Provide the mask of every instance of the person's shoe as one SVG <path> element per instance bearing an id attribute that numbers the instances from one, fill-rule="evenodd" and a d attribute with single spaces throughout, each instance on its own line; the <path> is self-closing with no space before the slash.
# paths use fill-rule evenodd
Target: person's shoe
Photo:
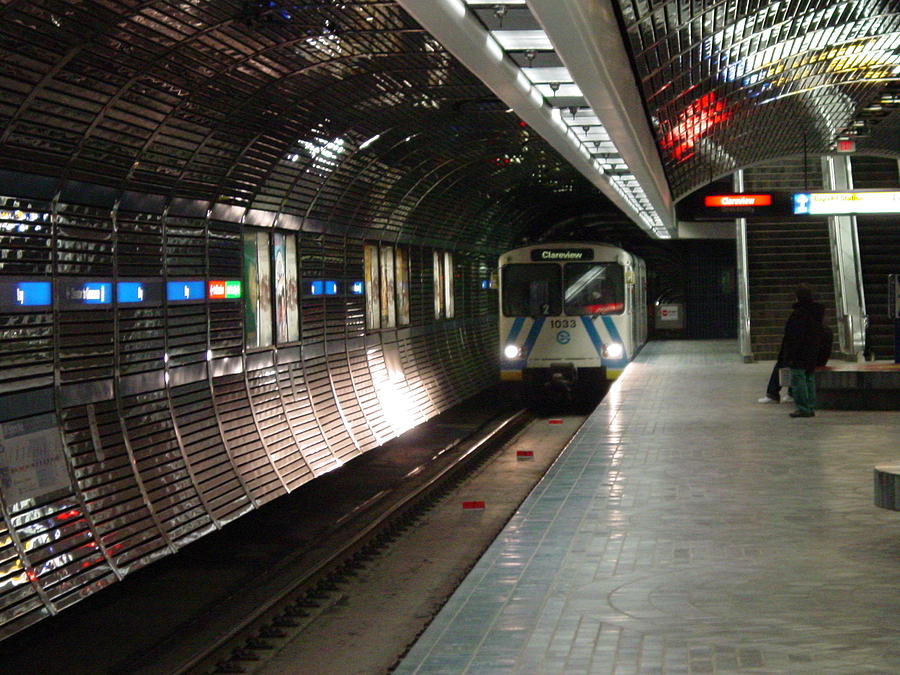
<path id="1" fill-rule="evenodd" d="M 757 400 L 760 403 L 779 403 L 779 401 L 768 396 L 765 396 Z"/>
<path id="2" fill-rule="evenodd" d="M 781 398 L 781 402 L 784 403 L 789 403 L 794 402 L 794 400 L 791 396 L 786 394 L 786 395 L 782 396 Z"/>
<path id="3" fill-rule="evenodd" d="M 816 413 L 812 412 L 803 412 L 798 410 L 790 413 L 789 416 L 793 418 L 799 418 L 814 417 Z"/>

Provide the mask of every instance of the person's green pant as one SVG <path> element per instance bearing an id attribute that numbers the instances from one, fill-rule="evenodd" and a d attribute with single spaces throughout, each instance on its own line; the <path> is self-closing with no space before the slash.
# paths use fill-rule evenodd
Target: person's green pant
<path id="1" fill-rule="evenodd" d="M 791 389 L 795 404 L 799 412 L 805 415 L 814 414 L 816 403 L 815 378 L 814 373 L 810 373 L 803 369 L 791 368 Z"/>

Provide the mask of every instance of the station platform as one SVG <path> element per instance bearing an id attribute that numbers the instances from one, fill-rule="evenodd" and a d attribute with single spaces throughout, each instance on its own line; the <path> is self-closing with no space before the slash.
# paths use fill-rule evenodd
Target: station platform
<path id="1" fill-rule="evenodd" d="M 900 513 L 875 507 L 872 492 L 873 465 L 900 460 L 900 411 L 820 410 L 814 418 L 790 418 L 791 404 L 758 404 L 773 363 L 743 364 L 732 341 L 650 342 L 617 382 L 394 672 L 403 674 L 698 673 L 899 673 L 900 661 Z"/>

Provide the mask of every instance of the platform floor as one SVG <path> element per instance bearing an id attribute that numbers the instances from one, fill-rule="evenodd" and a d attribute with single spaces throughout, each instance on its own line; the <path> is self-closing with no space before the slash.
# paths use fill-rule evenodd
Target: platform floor
<path id="1" fill-rule="evenodd" d="M 900 514 L 873 506 L 873 465 L 900 459 L 900 412 L 823 410 L 814 419 L 790 418 L 791 404 L 759 404 L 773 363 L 743 364 L 732 341 L 651 342 L 616 384 L 395 671 L 402 674 L 699 673 L 900 673 Z"/>

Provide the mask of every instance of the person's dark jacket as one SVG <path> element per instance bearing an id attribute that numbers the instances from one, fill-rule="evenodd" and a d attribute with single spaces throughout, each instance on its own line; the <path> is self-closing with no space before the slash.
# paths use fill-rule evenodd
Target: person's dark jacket
<path id="1" fill-rule="evenodd" d="M 778 362 L 787 367 L 802 369 L 810 373 L 815 370 L 819 356 L 820 348 L 824 335 L 823 319 L 825 310 L 823 305 L 813 301 L 799 301 L 792 306 L 794 310 L 786 323 L 784 336 Z"/>

